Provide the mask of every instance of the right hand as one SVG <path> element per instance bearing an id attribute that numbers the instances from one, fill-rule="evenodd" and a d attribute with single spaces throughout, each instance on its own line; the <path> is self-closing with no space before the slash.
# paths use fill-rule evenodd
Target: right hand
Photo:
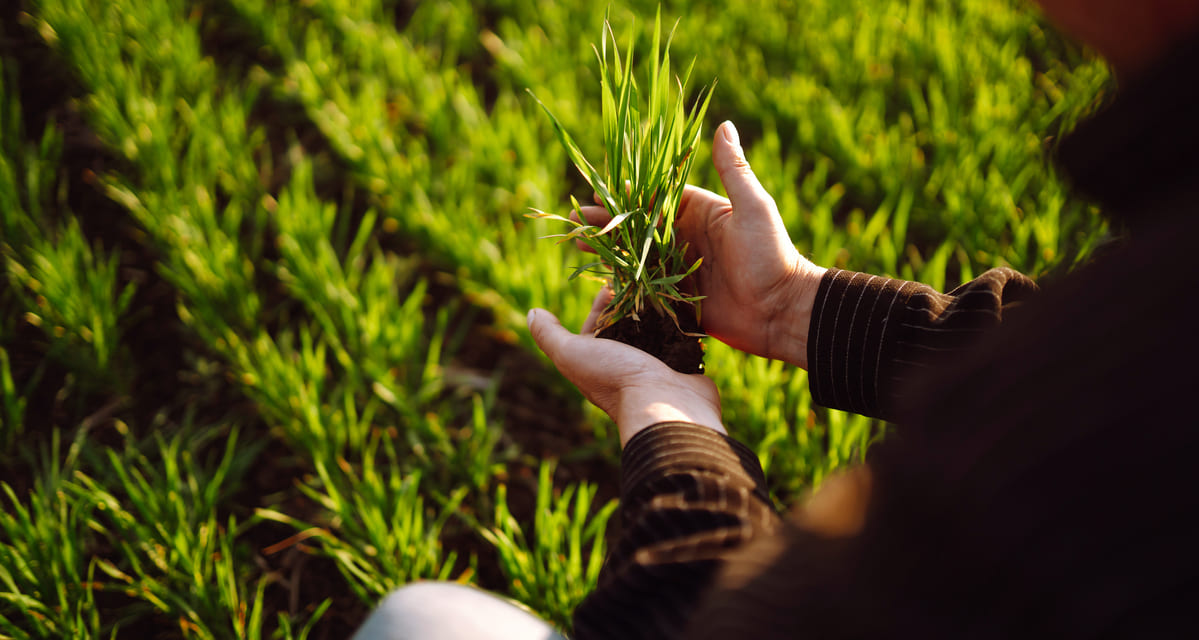
<path id="1" fill-rule="evenodd" d="M 685 374 L 675 371 L 644 351 L 614 340 L 596 338 L 593 334 L 600 314 L 613 297 L 611 291 L 606 287 L 597 295 L 580 334 L 575 334 L 564 328 L 553 314 L 545 310 L 533 309 L 528 316 L 529 329 L 536 343 L 565 377 L 575 384 L 587 399 L 604 411 L 616 422 L 622 447 L 636 434 L 654 424 L 677 421 L 694 423 L 728 435 L 721 421 L 721 406 L 719 394 L 712 380 L 701 374 Z"/>
<path id="2" fill-rule="evenodd" d="M 802 258 L 790 240 L 775 203 L 757 179 L 744 156 L 735 127 L 727 121 L 716 130 L 712 150 L 713 163 L 730 198 L 726 199 L 710 191 L 687 185 L 676 218 L 676 230 L 682 241 L 689 244 L 687 260 L 689 264 L 702 257 L 703 263 L 690 280 L 695 293 L 705 297 L 701 304 L 703 330 L 731 346 L 753 354 L 786 361 L 806 369 L 807 331 L 815 295 L 825 270 Z M 590 225 L 603 225 L 610 217 L 603 207 L 588 206 L 581 213 Z"/>

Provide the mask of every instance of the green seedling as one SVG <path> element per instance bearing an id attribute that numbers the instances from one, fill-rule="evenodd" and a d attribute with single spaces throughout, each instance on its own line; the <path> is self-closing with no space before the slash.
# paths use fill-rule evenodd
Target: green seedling
<path id="1" fill-rule="evenodd" d="M 670 33 L 663 48 L 661 41 L 661 12 L 655 18 L 650 75 L 643 92 L 634 75 L 634 39 L 630 37 L 623 60 L 610 24 L 606 19 L 597 53 L 600 72 L 604 158 L 600 171 L 581 152 L 578 144 L 546 105 L 535 97 L 551 120 L 560 141 L 572 161 L 612 218 L 603 227 L 534 209 L 533 217 L 557 220 L 572 226 L 568 233 L 554 235 L 563 241 L 580 240 L 596 252 L 601 260 L 577 267 L 570 278 L 586 273 L 597 274 L 607 279 L 615 296 L 596 324 L 600 330 L 629 316 L 637 322 L 648 307 L 671 319 L 683 331 L 676 310 L 681 305 L 693 305 L 698 318 L 700 297 L 683 292 L 679 283 L 700 266 L 700 258 L 687 265 L 685 244 L 679 243 L 673 224 L 695 153 L 714 84 L 703 87 L 689 110 L 684 99 L 694 60 L 680 77 L 672 78 L 669 51 L 674 29 Z M 575 211 L 581 210 L 577 199 L 570 198 Z"/>

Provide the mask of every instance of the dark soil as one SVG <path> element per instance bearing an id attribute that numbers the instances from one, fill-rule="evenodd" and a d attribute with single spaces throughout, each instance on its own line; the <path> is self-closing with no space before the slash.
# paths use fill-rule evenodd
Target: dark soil
<path id="1" fill-rule="evenodd" d="M 685 303 L 675 303 L 674 309 L 679 321 L 678 325 L 668 316 L 652 308 L 648 308 L 640 314 L 640 321 L 628 316 L 598 332 L 597 337 L 616 340 L 638 348 L 656 357 L 676 371 L 691 374 L 704 372 L 703 356 L 704 352 L 701 338 L 689 334 L 702 334 L 693 305 Z"/>

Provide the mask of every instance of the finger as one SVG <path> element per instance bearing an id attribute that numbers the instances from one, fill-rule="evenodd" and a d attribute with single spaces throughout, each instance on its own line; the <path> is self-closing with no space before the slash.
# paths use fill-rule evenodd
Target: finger
<path id="1" fill-rule="evenodd" d="M 768 214 L 772 209 L 773 200 L 756 177 L 744 155 L 736 129 L 730 121 L 726 121 L 718 129 L 714 137 L 712 154 L 713 162 L 733 206 L 738 213 L 758 214 L 763 213 Z"/>
<path id="2" fill-rule="evenodd" d="M 611 220 L 611 216 L 603 206 L 585 206 L 581 208 L 581 215 L 579 210 L 572 210 L 570 214 L 570 220 L 577 222 L 586 221 L 586 224 L 594 226 L 603 227 Z M 583 240 L 576 240 L 575 243 L 578 249 L 590 253 L 596 253 L 594 249 Z"/>
<path id="3" fill-rule="evenodd" d="M 599 206 L 582 206 L 581 211 L 571 211 L 571 219 L 575 221 L 584 221 L 590 225 L 602 227 L 608 223 L 612 217 L 605 207 Z M 579 213 L 582 214 L 580 219 Z"/>
<path id="4" fill-rule="evenodd" d="M 682 194 L 675 223 L 676 227 L 685 239 L 689 241 L 695 240 L 698 233 L 702 233 L 708 226 L 709 218 L 722 212 L 728 211 L 731 207 L 728 199 L 708 190 L 690 185 L 686 185 Z"/>
<path id="5" fill-rule="evenodd" d="M 596 331 L 599 318 L 604 310 L 614 297 L 614 294 L 608 284 L 604 284 L 593 300 L 593 304 L 588 316 L 584 322 L 581 330 L 580 335 L 593 335 Z"/>
<path id="6" fill-rule="evenodd" d="M 728 200 L 717 194 L 709 190 L 699 187 L 693 185 L 687 184 L 680 199 L 680 209 L 685 210 L 691 207 L 706 207 L 716 204 L 728 204 Z"/>
<path id="7" fill-rule="evenodd" d="M 543 309 L 534 309 L 529 312 L 527 320 L 532 337 L 540 349 L 561 369 L 560 363 L 569 351 L 569 343 L 571 339 L 576 337 L 561 325 L 560 321 L 551 313 Z"/>

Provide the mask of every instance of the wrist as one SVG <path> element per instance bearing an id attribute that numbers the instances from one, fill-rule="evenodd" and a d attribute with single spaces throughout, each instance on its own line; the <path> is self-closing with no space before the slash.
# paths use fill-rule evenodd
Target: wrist
<path id="1" fill-rule="evenodd" d="M 727 431 L 722 423 L 719 405 L 700 395 L 685 391 L 677 393 L 655 389 L 650 391 L 630 390 L 622 399 L 620 407 L 613 417 L 617 424 L 622 448 L 633 436 L 651 426 L 664 422 L 687 422 L 708 428 L 727 436 Z M 711 385 L 711 381 L 705 378 L 704 382 Z"/>
<path id="2" fill-rule="evenodd" d="M 784 361 L 806 370 L 808 366 L 807 360 L 808 336 L 815 298 L 827 269 L 816 265 L 801 257 L 798 262 L 787 284 L 782 303 L 768 323 L 766 334 L 768 338 L 766 357 Z"/>

